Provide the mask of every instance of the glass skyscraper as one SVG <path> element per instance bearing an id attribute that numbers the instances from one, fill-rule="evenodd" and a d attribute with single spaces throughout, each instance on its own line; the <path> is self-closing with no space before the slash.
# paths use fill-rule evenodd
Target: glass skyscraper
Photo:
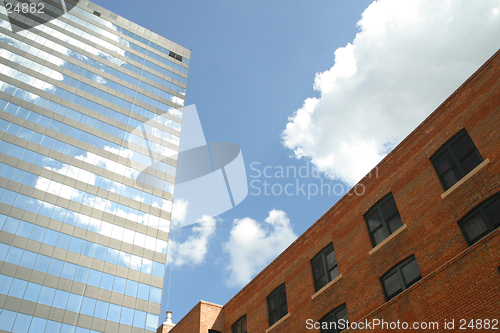
<path id="1" fill-rule="evenodd" d="M 45 11 L 56 18 L 28 29 L 12 32 L 11 22 L 23 28 L 29 23 L 21 17 L 9 19 L 5 7 L 0 5 L 0 332 L 156 332 L 159 322 L 176 167 L 190 51 L 154 33 L 87 1 L 81 1 L 69 12 L 62 15 L 58 6 L 46 0 Z"/>

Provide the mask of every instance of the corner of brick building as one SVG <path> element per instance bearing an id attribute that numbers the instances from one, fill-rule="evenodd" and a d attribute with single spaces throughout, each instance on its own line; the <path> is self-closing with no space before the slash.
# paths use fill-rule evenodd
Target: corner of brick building
<path id="1" fill-rule="evenodd" d="M 157 333 L 206 333 L 210 330 L 215 330 L 223 333 L 224 321 L 223 313 L 221 312 L 222 306 L 208 302 L 200 301 L 197 305 L 193 307 L 189 313 L 181 319 L 180 323 L 170 326 L 166 325 L 165 323 L 160 326 Z"/>

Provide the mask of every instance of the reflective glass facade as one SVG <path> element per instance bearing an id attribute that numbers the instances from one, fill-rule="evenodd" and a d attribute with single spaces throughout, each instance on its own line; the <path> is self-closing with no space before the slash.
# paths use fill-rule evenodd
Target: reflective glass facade
<path id="1" fill-rule="evenodd" d="M 0 5 L 0 332 L 153 332 L 158 328 L 178 150 L 190 55 L 190 51 L 87 1 L 80 1 L 71 12 L 30 29 L 13 33 L 4 7 Z"/>

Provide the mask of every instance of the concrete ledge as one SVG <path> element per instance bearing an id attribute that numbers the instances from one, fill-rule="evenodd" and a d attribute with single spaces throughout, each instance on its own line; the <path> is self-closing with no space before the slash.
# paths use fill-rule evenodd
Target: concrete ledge
<path id="1" fill-rule="evenodd" d="M 275 328 L 284 321 L 290 317 L 290 313 L 288 311 L 288 313 L 267 329 L 266 329 L 265 333 L 267 333 L 274 329 Z"/>
<path id="2" fill-rule="evenodd" d="M 371 255 L 383 246 L 394 238 L 404 230 L 407 228 L 407 224 L 403 224 L 402 226 L 393 233 L 386 238 L 380 243 L 372 249 L 369 251 L 369 255 Z"/>
<path id="3" fill-rule="evenodd" d="M 487 158 L 475 168 L 462 178 L 456 183 L 451 187 L 443 193 L 441 194 L 441 198 L 443 199 L 469 179 L 474 175 L 480 170 L 486 166 L 490 162 L 489 158 Z"/>
<path id="4" fill-rule="evenodd" d="M 318 296 L 332 285 L 334 284 L 342 278 L 342 274 L 340 274 L 337 276 L 332 280 L 311 296 L 312 299 L 316 298 Z"/>

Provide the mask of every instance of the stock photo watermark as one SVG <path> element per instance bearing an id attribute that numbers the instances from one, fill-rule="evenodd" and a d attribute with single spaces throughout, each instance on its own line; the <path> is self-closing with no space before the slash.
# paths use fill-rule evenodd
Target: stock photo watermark
<path id="1" fill-rule="evenodd" d="M 332 195 L 337 196 L 350 195 L 363 196 L 366 191 L 365 187 L 361 182 L 351 187 L 343 183 L 324 180 L 319 169 L 307 161 L 305 165 L 299 167 L 295 166 L 277 166 L 263 165 L 259 162 L 252 162 L 250 165 L 250 172 L 248 176 L 251 180 L 249 181 L 250 195 L 255 196 L 304 196 L 310 201 L 312 197 L 321 196 L 328 196 Z M 378 169 L 376 168 L 367 175 L 368 178 L 378 178 Z"/>

